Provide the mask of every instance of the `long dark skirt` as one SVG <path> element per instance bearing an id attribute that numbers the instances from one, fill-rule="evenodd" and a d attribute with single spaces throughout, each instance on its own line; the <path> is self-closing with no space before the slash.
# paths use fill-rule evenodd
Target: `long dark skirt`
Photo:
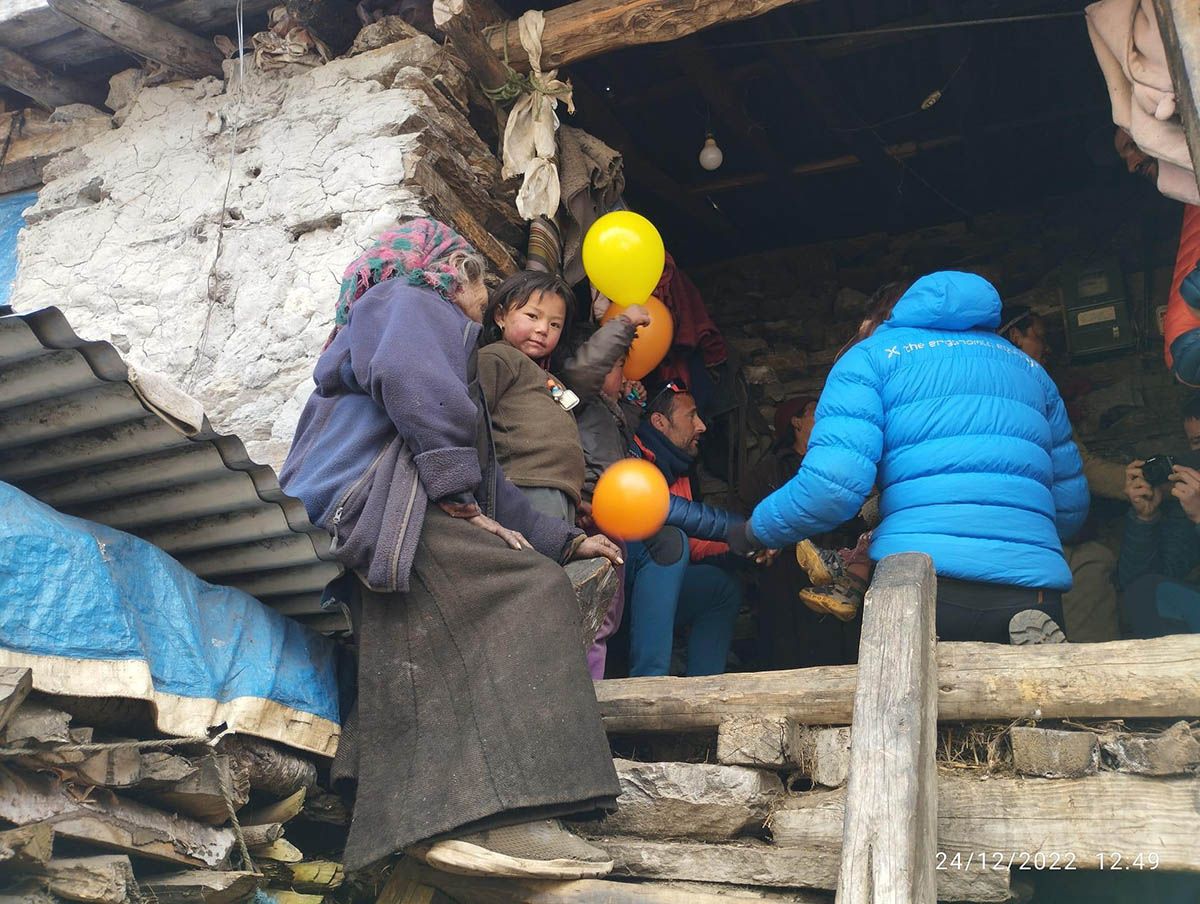
<path id="1" fill-rule="evenodd" d="M 344 860 L 347 869 L 361 868 L 417 842 L 448 833 L 548 817 L 613 808 L 619 788 L 580 639 L 579 614 L 572 587 L 562 568 L 534 551 L 512 551 L 500 539 L 430 506 L 427 512 L 407 594 L 377 594 L 363 587 L 354 620 L 359 647 L 358 702 L 346 725 L 333 770 L 334 780 L 356 782 L 354 813 Z"/>

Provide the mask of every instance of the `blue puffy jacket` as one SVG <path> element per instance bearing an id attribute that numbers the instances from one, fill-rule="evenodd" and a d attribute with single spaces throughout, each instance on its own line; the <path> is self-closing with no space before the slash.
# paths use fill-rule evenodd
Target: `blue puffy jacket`
<path id="1" fill-rule="evenodd" d="M 1055 386 L 1040 365 L 992 331 L 999 325 L 1001 302 L 996 290 L 980 276 L 942 271 L 919 279 L 900 299 L 889 318 L 870 337 L 851 348 L 834 366 L 820 399 L 808 450 L 797 476 L 757 506 L 750 523 L 762 544 L 776 548 L 829 530 L 853 517 L 875 484 L 881 488 L 881 525 L 874 531 L 869 553 L 875 561 L 896 553 L 915 551 L 931 555 L 938 574 L 959 579 L 1054 590 L 1069 590 L 1072 578 L 1059 543 L 1080 528 L 1088 512 L 1088 490 L 1066 412 Z"/>

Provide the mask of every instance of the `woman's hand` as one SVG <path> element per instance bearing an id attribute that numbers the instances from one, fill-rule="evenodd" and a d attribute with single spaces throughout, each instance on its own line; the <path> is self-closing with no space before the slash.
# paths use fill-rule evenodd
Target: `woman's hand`
<path id="1" fill-rule="evenodd" d="M 533 549 L 532 545 L 521 533 L 506 528 L 486 515 L 480 514 L 465 520 L 470 524 L 482 529 L 504 540 L 506 544 L 514 550 Z"/>
<path id="2" fill-rule="evenodd" d="M 572 556 L 572 560 L 577 560 L 601 557 L 608 559 L 615 567 L 624 563 L 619 546 L 607 537 L 603 535 L 594 535 L 586 538 L 575 550 Z"/>

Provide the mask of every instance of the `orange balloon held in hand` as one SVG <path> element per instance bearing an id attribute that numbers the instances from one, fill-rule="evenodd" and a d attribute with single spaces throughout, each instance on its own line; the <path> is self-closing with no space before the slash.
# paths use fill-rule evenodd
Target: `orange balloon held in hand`
<path id="1" fill-rule="evenodd" d="M 656 533 L 665 523 L 669 506 L 669 490 L 665 478 L 655 465 L 642 459 L 629 458 L 613 463 L 598 479 L 593 495 L 592 516 L 597 526 L 610 537 L 627 541 L 642 540 Z"/>
<path id="2" fill-rule="evenodd" d="M 629 350 L 623 374 L 628 380 L 640 380 L 657 367 L 670 349 L 673 339 L 673 319 L 668 309 L 658 298 L 651 296 L 643 303 L 651 318 L 650 324 L 638 327 L 635 338 Z M 609 307 L 601 319 L 602 323 L 621 315 L 625 309 L 613 305 Z"/>

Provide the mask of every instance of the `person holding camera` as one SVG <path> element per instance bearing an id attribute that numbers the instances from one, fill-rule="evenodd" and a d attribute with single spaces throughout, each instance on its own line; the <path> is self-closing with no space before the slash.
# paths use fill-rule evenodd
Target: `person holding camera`
<path id="1" fill-rule="evenodd" d="M 1120 611 L 1127 635 L 1141 638 L 1200 632 L 1200 585 L 1185 580 L 1200 562 L 1200 467 L 1200 456 L 1183 457 L 1159 455 L 1132 462 L 1126 469 L 1126 495 L 1131 503 L 1118 562 L 1118 580 L 1125 592 Z M 1193 453 L 1200 451 L 1200 394 L 1190 400 L 1184 411 L 1184 427 Z"/>

